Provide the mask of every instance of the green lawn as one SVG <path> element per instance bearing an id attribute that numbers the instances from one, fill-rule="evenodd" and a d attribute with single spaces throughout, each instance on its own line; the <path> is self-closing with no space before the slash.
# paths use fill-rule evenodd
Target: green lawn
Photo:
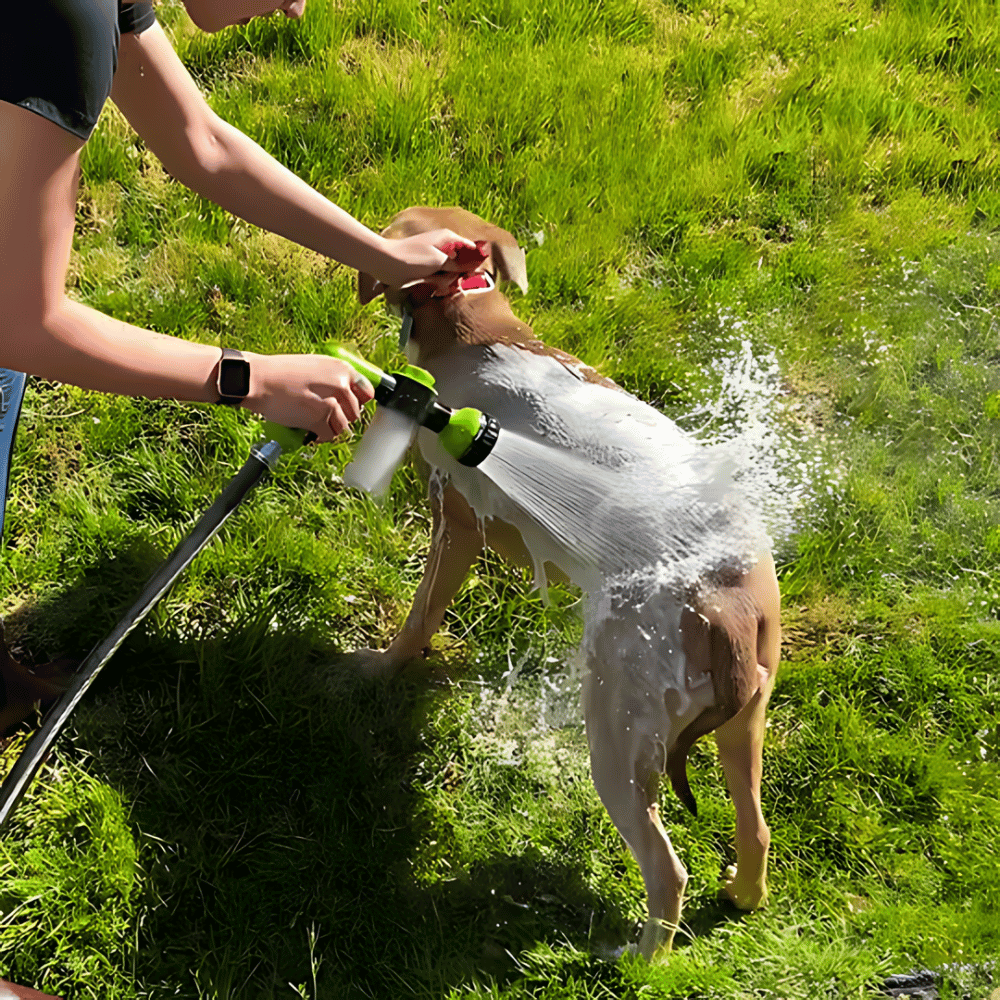
<path id="1" fill-rule="evenodd" d="M 774 833 L 770 909 L 739 916 L 715 899 L 719 873 L 731 860 L 734 819 L 709 740 L 691 755 L 698 820 L 666 794 L 662 816 L 692 877 L 677 951 L 667 966 L 615 957 L 645 915 L 641 876 L 591 787 L 570 662 L 580 628 L 576 593 L 555 587 L 545 608 L 527 576 L 486 555 L 456 600 L 428 668 L 386 686 L 361 680 L 343 662 L 353 648 L 386 644 L 408 608 L 428 545 L 429 511 L 414 472 L 402 469 L 382 507 L 341 485 L 351 443 L 296 453 L 246 504 L 105 669 L 0 844 L 0 975 L 67 998 L 479 998 L 866 997 L 888 974 L 945 967 L 944 996 L 987 998 L 990 961 L 1000 953 L 1000 326 L 1000 34 L 994 4 L 967 0 L 665 2 L 661 0 L 313 0 L 302 24 L 273 19 L 211 37 L 199 35 L 173 0 L 157 10 L 215 109 L 372 227 L 411 203 L 459 204 L 512 230 L 528 250 L 529 294 L 511 301 L 544 340 L 572 352 L 705 436 L 756 440 L 784 527 L 776 532 L 787 636 L 765 753 L 765 810 Z M 79 657 L 110 630 L 152 571 L 244 459 L 260 428 L 247 413 L 120 399 L 32 380 L 22 413 L 0 573 L 7 632 L 25 658 Z M 110 106 L 86 152 L 71 294 L 114 315 L 195 340 L 267 351 L 312 349 L 329 337 L 348 339 L 383 367 L 397 365 L 396 326 L 379 304 L 358 307 L 348 271 L 242 224 L 173 183 Z M 25 743 L 27 728 L 6 745 L 7 760 Z"/>

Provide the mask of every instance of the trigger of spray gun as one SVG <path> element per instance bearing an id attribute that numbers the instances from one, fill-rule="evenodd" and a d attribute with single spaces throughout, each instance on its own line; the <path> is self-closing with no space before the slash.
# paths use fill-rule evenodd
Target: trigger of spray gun
<path id="1" fill-rule="evenodd" d="M 444 450 L 462 464 L 471 467 L 479 465 L 493 450 L 499 435 L 499 424 L 495 418 L 472 407 L 454 410 L 438 403 L 433 375 L 418 366 L 407 366 L 401 371 L 389 375 L 335 341 L 323 345 L 324 353 L 343 361 L 370 380 L 373 385 L 377 404 L 409 419 L 416 425 L 425 427 L 437 434 Z"/>

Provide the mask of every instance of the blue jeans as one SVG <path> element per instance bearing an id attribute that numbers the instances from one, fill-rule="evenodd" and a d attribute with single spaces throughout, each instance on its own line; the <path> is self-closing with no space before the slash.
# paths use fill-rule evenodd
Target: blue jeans
<path id="1" fill-rule="evenodd" d="M 25 374 L 0 367 L 0 540 L 2 537 L 13 446 L 27 378 Z"/>

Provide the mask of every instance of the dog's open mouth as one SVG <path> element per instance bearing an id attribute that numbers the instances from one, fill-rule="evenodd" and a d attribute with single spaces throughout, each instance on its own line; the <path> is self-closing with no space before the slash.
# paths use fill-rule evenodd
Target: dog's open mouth
<path id="1" fill-rule="evenodd" d="M 495 288 L 495 279 L 490 272 L 483 270 L 456 276 L 449 284 L 431 281 L 421 281 L 409 286 L 404 286 L 411 309 L 419 308 L 432 298 L 453 298 L 458 296 L 488 292 Z"/>
<path id="2" fill-rule="evenodd" d="M 462 276 L 455 284 L 458 288 L 450 294 L 467 294 L 492 290 L 495 286 L 495 281 L 492 275 L 487 271 L 478 271 L 471 274 Z"/>

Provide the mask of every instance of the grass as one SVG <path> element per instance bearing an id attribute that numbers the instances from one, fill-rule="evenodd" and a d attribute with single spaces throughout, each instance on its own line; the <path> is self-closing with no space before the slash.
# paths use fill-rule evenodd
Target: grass
<path id="1" fill-rule="evenodd" d="M 615 955 L 644 916 L 640 874 L 591 788 L 569 654 L 579 633 L 575 594 L 555 587 L 546 609 L 524 575 L 485 555 L 451 608 L 426 676 L 372 686 L 343 666 L 346 652 L 391 638 L 421 575 L 430 522 L 419 482 L 404 469 L 380 508 L 342 487 L 350 443 L 293 455 L 242 509 L 105 669 L 0 844 L 0 975 L 64 997 L 329 998 L 861 997 L 892 972 L 944 969 L 943 995 L 989 996 L 989 964 L 999 952 L 1000 604 L 1000 383 L 997 117 L 1000 43 L 993 6 L 973 0 L 817 3 L 798 9 L 772 0 L 389 2 L 313 2 L 301 25 L 272 19 L 210 37 L 198 34 L 174 2 L 158 13 L 215 108 L 352 213 L 377 228 L 408 203 L 460 204 L 514 231 L 527 248 L 531 292 L 513 305 L 544 339 L 576 354 L 683 423 L 719 437 L 756 428 L 780 493 L 797 495 L 793 529 L 776 537 L 787 637 L 765 752 L 765 810 L 774 832 L 771 908 L 739 917 L 716 902 L 717 874 L 732 858 L 733 816 L 709 742 L 691 758 L 698 820 L 665 795 L 663 818 L 692 876 L 676 955 L 663 967 Z M 28 660 L 83 653 L 109 630 L 151 572 L 238 467 L 259 432 L 247 414 L 122 399 L 32 380 L 21 420 L 0 570 L 7 633 Z M 378 306 L 359 308 L 346 271 L 239 222 L 173 183 L 110 107 L 85 152 L 71 294 L 114 315 L 192 339 L 269 351 L 307 351 L 329 336 L 352 340 L 382 365 L 396 364 L 395 327 Z M 731 373 L 747 344 L 763 410 L 733 390 Z M 5 748 L 13 760 L 28 730 Z"/>

